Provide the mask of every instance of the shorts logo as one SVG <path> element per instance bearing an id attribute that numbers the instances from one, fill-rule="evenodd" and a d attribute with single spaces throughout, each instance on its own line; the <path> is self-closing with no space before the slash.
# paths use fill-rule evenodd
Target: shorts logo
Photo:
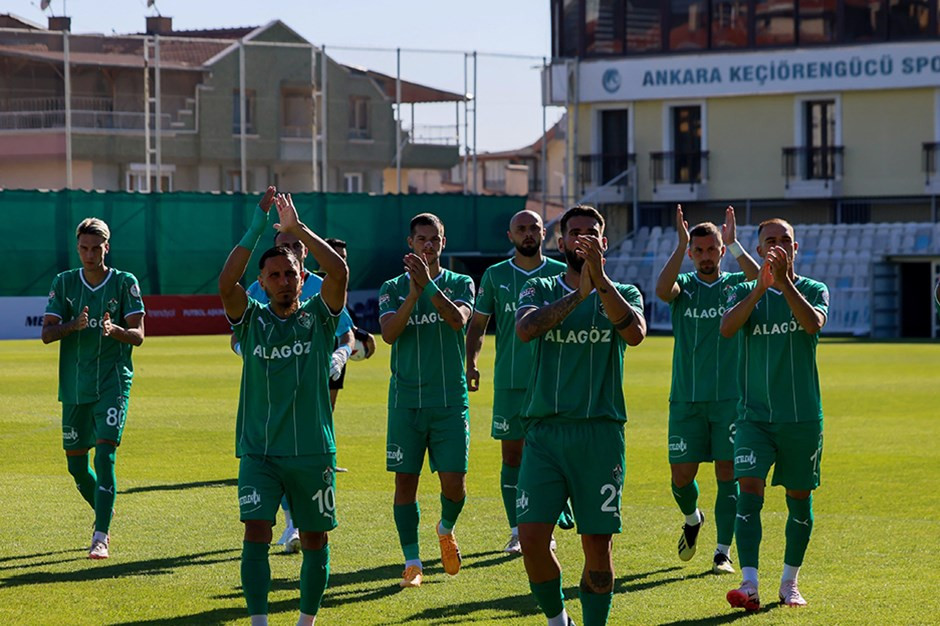
<path id="1" fill-rule="evenodd" d="M 329 485 L 333 485 L 333 479 L 334 471 L 332 467 L 327 467 L 324 471 L 322 475 L 322 479 L 325 484 Z"/>
<path id="2" fill-rule="evenodd" d="M 63 428 L 63 441 L 66 443 L 73 443 L 78 441 L 79 435 L 77 431 L 74 427 L 69 427 L 67 428 Z"/>
<path id="3" fill-rule="evenodd" d="M 737 450 L 735 456 L 735 469 L 750 470 L 756 468 L 757 457 L 754 451 L 749 448 L 742 448 Z"/>
<path id="4" fill-rule="evenodd" d="M 624 472 L 623 468 L 621 464 L 617 464 L 612 471 L 612 477 L 615 484 L 622 484 Z"/>
<path id="5" fill-rule="evenodd" d="M 239 488 L 239 504 L 242 514 L 250 513 L 256 511 L 261 508 L 261 494 L 252 486 L 247 486 Z"/>
<path id="6" fill-rule="evenodd" d="M 529 502 L 529 497 L 527 493 L 523 490 L 517 488 L 516 510 L 517 517 L 524 515 L 528 512 Z"/>
<path id="7" fill-rule="evenodd" d="M 311 315 L 306 311 L 302 311 L 298 313 L 297 319 L 299 324 L 306 329 L 310 329 L 313 323 L 313 319 Z"/>
<path id="8" fill-rule="evenodd" d="M 494 415 L 493 420 L 493 431 L 501 433 L 508 433 L 510 428 L 509 424 L 507 419 L 502 416 Z"/>
<path id="9" fill-rule="evenodd" d="M 396 444 L 389 444 L 386 451 L 387 461 L 387 467 L 395 467 L 401 465 L 404 458 L 404 454 L 402 448 Z"/>
<path id="10" fill-rule="evenodd" d="M 688 445 L 684 438 L 677 436 L 673 436 L 669 438 L 668 444 L 669 454 L 670 458 L 677 458 L 685 456 L 687 452 Z"/>

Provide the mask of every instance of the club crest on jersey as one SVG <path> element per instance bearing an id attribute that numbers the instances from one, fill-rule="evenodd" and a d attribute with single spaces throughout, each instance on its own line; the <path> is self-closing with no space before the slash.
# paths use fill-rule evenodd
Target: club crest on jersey
<path id="1" fill-rule="evenodd" d="M 327 467 L 324 471 L 322 475 L 322 479 L 324 483 L 328 485 L 332 485 L 333 481 L 334 471 L 332 467 Z"/>
<path id="2" fill-rule="evenodd" d="M 756 454 L 751 448 L 742 448 L 737 450 L 735 456 L 735 469 L 750 470 L 756 468 L 757 458 Z"/>
<path id="3" fill-rule="evenodd" d="M 131 286 L 129 290 L 131 295 L 135 298 L 140 298 L 140 290 L 139 286 L 136 282 L 131 284 Z"/>
<path id="4" fill-rule="evenodd" d="M 313 323 L 313 317 L 309 312 L 305 311 L 300 311 L 297 316 L 298 323 L 303 327 L 307 329 L 310 329 Z"/>
<path id="5" fill-rule="evenodd" d="M 527 287 L 521 291 L 519 295 L 519 304 L 523 303 L 525 299 L 531 297 L 535 295 L 535 287 Z"/>
<path id="6" fill-rule="evenodd" d="M 612 476 L 614 483 L 618 485 L 622 483 L 624 471 L 622 465 L 618 463 L 612 470 Z"/>
<path id="7" fill-rule="evenodd" d="M 255 487 L 251 486 L 244 486 L 239 489 L 239 495 L 238 500 L 241 514 L 251 513 L 261 508 L 262 497 Z"/>
<path id="8" fill-rule="evenodd" d="M 677 436 L 673 436 L 669 438 L 668 444 L 669 454 L 670 458 L 680 458 L 686 455 L 688 449 L 688 445 L 684 438 Z"/>
<path id="9" fill-rule="evenodd" d="M 388 467 L 395 467 L 401 465 L 404 459 L 404 454 L 402 448 L 396 444 L 388 444 L 386 454 Z"/>
<path id="10" fill-rule="evenodd" d="M 106 307 L 108 311 L 113 313 L 117 311 L 119 304 L 117 298 L 112 298 L 107 302 Z"/>

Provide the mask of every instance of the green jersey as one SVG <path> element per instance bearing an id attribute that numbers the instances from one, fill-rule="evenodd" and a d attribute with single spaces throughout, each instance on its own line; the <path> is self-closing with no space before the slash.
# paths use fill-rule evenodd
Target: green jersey
<path id="1" fill-rule="evenodd" d="M 332 314 L 319 294 L 302 302 L 297 310 L 285 320 L 276 316 L 269 307 L 249 297 L 247 307 L 240 320 L 231 320 L 234 333 L 242 347 L 243 363 L 236 427 L 236 455 L 298 456 L 334 453 L 335 448 L 328 382 L 328 374 L 338 316 Z"/>
<path id="2" fill-rule="evenodd" d="M 82 268 L 59 273 L 53 281 L 45 313 L 59 318 L 64 322 L 69 322 L 80 315 L 84 307 L 88 307 L 88 327 L 63 338 L 60 343 L 59 362 L 59 401 L 66 404 L 83 404 L 98 401 L 102 392 L 119 394 L 125 396 L 129 394 L 133 378 L 132 351 L 133 346 L 102 335 L 101 329 L 102 319 L 106 311 L 114 324 L 125 328 L 127 316 L 144 313 L 144 307 L 137 279 L 132 274 L 110 268 L 103 282 L 93 288 L 87 283 Z"/>
<path id="3" fill-rule="evenodd" d="M 823 418 L 816 358 L 818 335 L 805 332 L 797 322 L 783 294 L 772 288 L 764 294 L 739 332 L 742 336 L 739 360 L 739 386 L 741 395 L 738 406 L 739 420 L 780 423 L 819 421 Z M 805 277 L 798 277 L 794 285 L 812 307 L 828 316 L 829 292 L 825 284 Z M 749 281 L 730 288 L 726 306 L 730 308 L 745 297 L 756 286 L 756 281 Z"/>
<path id="4" fill-rule="evenodd" d="M 674 337 L 672 373 L 670 402 L 702 402 L 735 399 L 739 397 L 735 376 L 738 356 L 738 338 L 727 339 L 721 336 L 719 330 L 728 295 L 727 290 L 747 280 L 744 273 L 721 273 L 715 282 L 707 283 L 698 278 L 696 271 L 678 275 L 676 280 L 681 292 L 669 303 Z"/>
<path id="5" fill-rule="evenodd" d="M 421 408 L 469 406 L 465 374 L 465 326 L 456 331 L 440 317 L 428 293 L 424 291 L 416 302 L 404 330 L 391 347 L 391 373 L 388 402 L 390 408 Z M 454 303 L 464 303 L 472 308 L 474 301 L 474 284 L 469 276 L 442 269 L 434 281 L 442 293 Z M 396 312 L 409 293 L 410 279 L 406 273 L 384 282 L 380 290 L 379 303 L 379 318 Z"/>
<path id="6" fill-rule="evenodd" d="M 534 340 L 532 369 L 521 414 L 524 419 L 608 419 L 622 422 L 627 420 L 623 392 L 623 360 L 626 344 L 608 318 L 598 294 L 595 290 L 573 310 L 561 323 Z M 536 278 L 528 281 L 519 295 L 519 309 L 536 308 L 548 305 L 573 291 L 564 281 L 562 274 L 551 278 Z M 613 283 L 636 315 L 643 315 L 642 297 L 636 286 Z"/>
<path id="7" fill-rule="evenodd" d="M 494 387 L 500 389 L 525 389 L 531 369 L 532 347 L 520 341 L 515 331 L 515 319 L 519 293 L 527 280 L 534 277 L 551 277 L 565 271 L 565 264 L 546 258 L 541 265 L 530 271 L 524 270 L 516 265 L 512 259 L 500 262 L 488 268 L 484 273 L 480 283 L 476 301 L 476 312 L 489 316 L 495 316 L 496 324 L 496 348 L 494 382 Z"/>

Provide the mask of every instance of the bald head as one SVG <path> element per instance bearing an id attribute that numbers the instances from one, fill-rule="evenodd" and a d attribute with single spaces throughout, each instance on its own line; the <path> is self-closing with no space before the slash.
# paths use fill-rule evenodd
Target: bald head
<path id="1" fill-rule="evenodd" d="M 542 218 L 535 212 L 528 210 L 518 211 L 511 219 L 509 231 L 507 233 L 508 237 L 515 247 L 518 253 L 526 257 L 536 256 L 540 252 L 545 233 Z"/>

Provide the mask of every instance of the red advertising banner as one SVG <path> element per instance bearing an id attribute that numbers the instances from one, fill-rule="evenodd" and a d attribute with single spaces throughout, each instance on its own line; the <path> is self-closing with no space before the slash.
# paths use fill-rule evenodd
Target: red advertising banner
<path id="1" fill-rule="evenodd" d="M 224 334 L 232 332 L 230 326 L 225 316 L 220 297 L 216 295 L 160 295 L 148 296 L 143 297 L 146 311 L 145 328 L 147 336 Z"/>

